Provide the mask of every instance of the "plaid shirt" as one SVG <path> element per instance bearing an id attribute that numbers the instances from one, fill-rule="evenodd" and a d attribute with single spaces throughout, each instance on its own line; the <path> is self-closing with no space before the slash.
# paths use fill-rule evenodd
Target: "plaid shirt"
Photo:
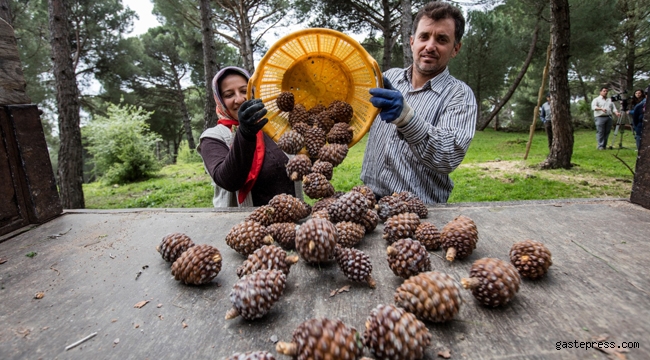
<path id="1" fill-rule="evenodd" d="M 395 89 L 401 92 L 405 100 L 415 112 L 413 119 L 406 125 L 399 127 L 382 121 L 378 116 L 371 127 L 362 167 L 361 180 L 380 196 L 390 195 L 394 192 L 410 191 L 428 204 L 446 202 L 454 185 L 448 174 L 452 172 L 462 161 L 474 135 L 477 117 L 477 104 L 472 90 L 464 83 L 452 77 L 447 69 L 429 81 L 420 89 L 413 89 L 411 78 L 412 66 L 406 69 L 390 69 L 384 73 Z"/>

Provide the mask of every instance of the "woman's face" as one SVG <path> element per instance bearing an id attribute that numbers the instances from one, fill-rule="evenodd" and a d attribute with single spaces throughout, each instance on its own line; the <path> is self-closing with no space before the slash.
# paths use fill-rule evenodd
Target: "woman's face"
<path id="1" fill-rule="evenodd" d="M 643 96 L 642 92 L 639 90 L 638 89 L 635 93 L 635 97 L 638 99 L 641 99 Z"/>
<path id="2" fill-rule="evenodd" d="M 226 107 L 229 112 L 234 118 L 238 120 L 238 110 L 241 104 L 246 101 L 247 81 L 244 77 L 238 74 L 230 74 L 222 80 L 220 88 L 221 96 Z"/>

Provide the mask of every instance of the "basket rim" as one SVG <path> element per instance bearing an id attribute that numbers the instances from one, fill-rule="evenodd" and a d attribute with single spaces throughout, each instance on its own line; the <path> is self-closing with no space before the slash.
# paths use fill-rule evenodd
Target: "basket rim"
<path id="1" fill-rule="evenodd" d="M 262 77 L 263 71 L 258 71 L 258 69 L 263 69 L 275 53 L 289 42 L 307 35 L 322 35 L 336 37 L 346 42 L 362 55 L 364 59 L 373 70 L 375 74 L 375 85 L 378 87 L 383 87 L 383 76 L 380 68 L 377 62 L 358 41 L 347 35 L 339 31 L 326 28 L 309 28 L 305 29 L 299 30 L 290 33 L 282 37 L 271 46 L 260 61 L 248 82 L 247 89 L 247 99 L 251 99 L 260 94 L 254 94 L 257 83 Z M 352 141 L 348 146 L 351 147 L 361 140 L 363 136 L 359 137 L 355 136 Z M 372 121 L 370 121 L 364 128 L 364 134 L 368 131 Z M 374 109 L 375 117 L 379 114 L 379 109 Z M 261 130 L 265 131 L 266 126 Z"/>

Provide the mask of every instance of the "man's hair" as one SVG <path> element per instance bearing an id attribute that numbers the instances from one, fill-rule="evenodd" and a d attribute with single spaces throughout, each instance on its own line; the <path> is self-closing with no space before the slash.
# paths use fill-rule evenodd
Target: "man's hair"
<path id="1" fill-rule="evenodd" d="M 455 27 L 455 44 L 461 43 L 460 42 L 464 33 L 465 25 L 465 19 L 459 8 L 453 6 L 448 3 L 440 1 L 431 1 L 418 11 L 413 23 L 412 33 L 414 36 L 419 23 L 423 16 L 425 16 L 435 21 L 450 18 L 454 21 Z"/>
<path id="2" fill-rule="evenodd" d="M 608 90 L 610 89 L 606 86 L 602 86 L 599 91 L 600 92 L 604 89 Z"/>

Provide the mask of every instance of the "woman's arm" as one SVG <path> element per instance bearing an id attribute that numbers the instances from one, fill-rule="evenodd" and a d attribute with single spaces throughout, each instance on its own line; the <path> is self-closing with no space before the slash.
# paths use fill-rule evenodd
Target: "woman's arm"
<path id="1" fill-rule="evenodd" d="M 256 145 L 256 140 L 250 141 L 245 139 L 238 130 L 231 148 L 223 141 L 207 137 L 201 138 L 200 153 L 204 162 L 205 166 L 214 182 L 219 186 L 229 191 L 233 192 L 239 190 L 245 182 L 251 167 Z"/>

